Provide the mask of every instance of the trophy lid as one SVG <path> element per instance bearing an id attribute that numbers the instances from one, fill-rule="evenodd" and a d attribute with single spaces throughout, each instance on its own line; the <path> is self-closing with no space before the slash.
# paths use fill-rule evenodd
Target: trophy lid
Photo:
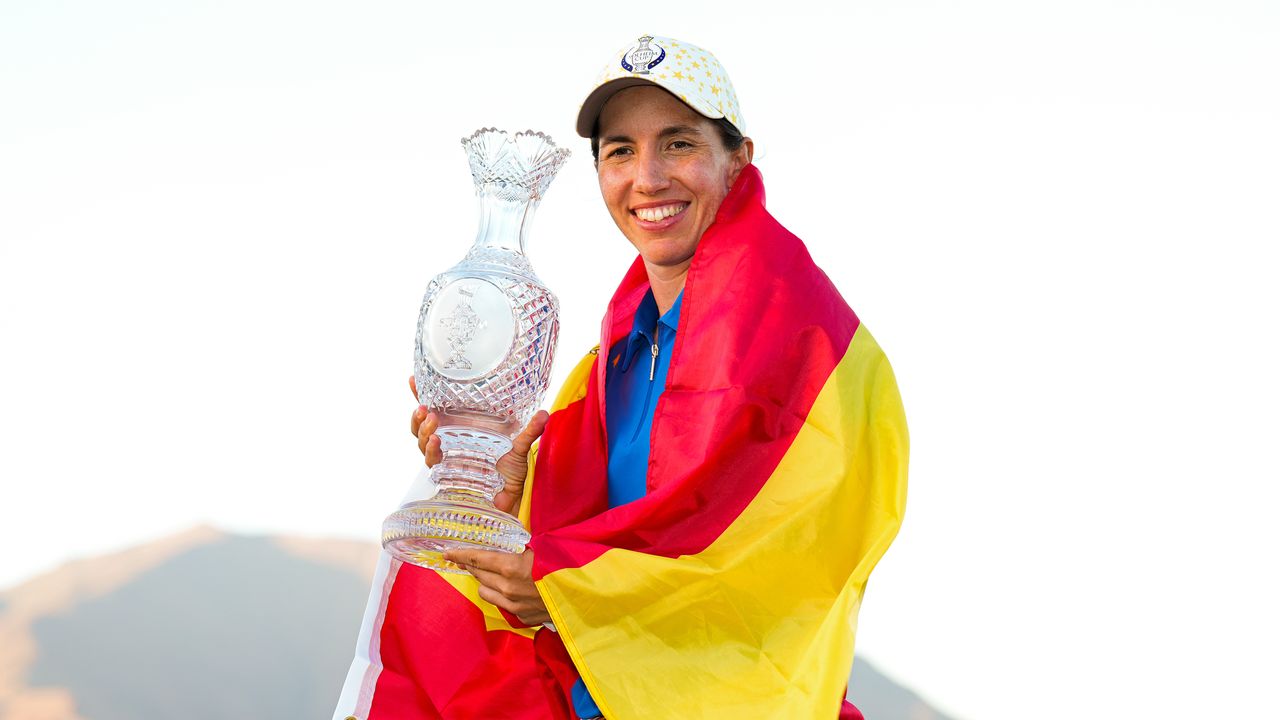
<path id="1" fill-rule="evenodd" d="M 511 134 L 495 128 L 482 128 L 460 142 L 467 154 L 477 194 L 494 196 L 502 200 L 520 202 L 537 201 L 542 198 L 556 174 L 571 154 L 567 148 L 560 148 L 544 133 L 528 130 Z"/>

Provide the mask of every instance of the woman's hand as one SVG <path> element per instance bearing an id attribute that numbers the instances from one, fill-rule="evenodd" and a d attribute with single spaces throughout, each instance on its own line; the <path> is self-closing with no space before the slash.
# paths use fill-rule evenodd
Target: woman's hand
<path id="1" fill-rule="evenodd" d="M 546 411 L 538 411 L 522 431 L 513 441 L 511 450 L 498 459 L 496 467 L 506 483 L 494 499 L 495 506 L 500 510 L 514 515 L 518 512 L 528 471 L 528 454 L 533 444 L 542 434 L 549 416 Z M 438 417 L 420 404 L 411 416 L 411 433 L 416 437 L 427 466 L 432 467 L 442 460 L 439 436 L 435 434 L 439 423 Z M 410 376 L 409 385 L 416 401 L 418 397 L 415 379 Z"/>
<path id="2" fill-rule="evenodd" d="M 438 426 L 438 417 L 433 413 L 429 413 L 427 407 L 420 404 L 411 416 L 411 433 L 417 438 L 420 451 L 424 454 L 426 466 L 432 467 L 441 461 L 440 438 L 434 434 Z M 409 380 L 410 387 L 416 401 L 418 397 L 415 378 L 411 376 Z"/>
<path id="3" fill-rule="evenodd" d="M 472 574 L 479 581 L 479 597 L 512 614 L 528 626 L 536 626 L 551 620 L 546 607 L 531 578 L 533 552 L 530 548 L 519 554 L 473 549 L 458 549 L 444 552 L 444 559 L 459 565 Z"/>

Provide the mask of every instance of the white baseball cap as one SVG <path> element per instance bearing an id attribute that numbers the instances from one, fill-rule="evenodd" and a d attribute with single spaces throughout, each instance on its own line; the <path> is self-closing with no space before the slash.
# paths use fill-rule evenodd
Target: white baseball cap
<path id="1" fill-rule="evenodd" d="M 598 77 L 592 90 L 580 108 L 576 128 L 580 136 L 590 138 L 604 103 L 616 93 L 628 87 L 651 84 L 664 88 L 702 115 L 713 120 L 725 118 L 745 136 L 745 125 L 735 92 L 726 71 L 712 53 L 691 44 L 664 37 L 645 35 L 615 53 Z"/>

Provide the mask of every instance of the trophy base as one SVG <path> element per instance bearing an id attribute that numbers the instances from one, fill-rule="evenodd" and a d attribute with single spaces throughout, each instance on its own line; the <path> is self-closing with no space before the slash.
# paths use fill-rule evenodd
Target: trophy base
<path id="1" fill-rule="evenodd" d="M 387 517 L 383 525 L 382 546 L 395 558 L 403 562 L 443 572 L 466 573 L 464 569 L 443 559 L 446 550 L 470 548 L 513 553 L 523 553 L 530 536 L 517 519 L 484 502 L 479 496 L 467 492 L 443 491 L 429 500 L 409 503 Z"/>

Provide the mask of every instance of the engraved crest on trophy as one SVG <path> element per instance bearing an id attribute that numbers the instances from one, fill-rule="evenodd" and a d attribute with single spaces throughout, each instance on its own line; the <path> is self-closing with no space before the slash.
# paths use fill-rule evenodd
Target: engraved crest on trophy
<path id="1" fill-rule="evenodd" d="M 494 466 L 536 411 L 547 389 L 558 332 L 558 301 L 536 276 L 525 254 L 530 220 L 550 183 L 569 156 L 569 150 L 557 147 L 545 134 L 528 131 L 514 135 L 488 127 L 463 140 L 480 205 L 479 231 L 464 260 L 431 280 L 420 311 L 415 357 L 415 376 L 420 403 L 438 415 L 443 460 L 431 470 L 431 480 L 440 491 L 428 498 L 411 498 L 384 522 L 382 541 L 388 552 L 402 561 L 447 572 L 462 572 L 441 557 L 445 549 L 468 547 L 521 553 L 530 536 L 517 519 L 493 507 L 493 498 L 506 483 Z"/>
<path id="2" fill-rule="evenodd" d="M 443 367 L 447 369 L 452 368 L 471 370 L 473 366 L 466 354 L 467 347 L 475 337 L 477 331 L 482 329 L 487 325 L 470 305 L 469 299 L 475 294 L 460 286 L 459 291 L 461 298 L 450 315 L 440 321 L 439 325 L 448 329 L 447 338 L 451 351 L 450 356 Z"/>

